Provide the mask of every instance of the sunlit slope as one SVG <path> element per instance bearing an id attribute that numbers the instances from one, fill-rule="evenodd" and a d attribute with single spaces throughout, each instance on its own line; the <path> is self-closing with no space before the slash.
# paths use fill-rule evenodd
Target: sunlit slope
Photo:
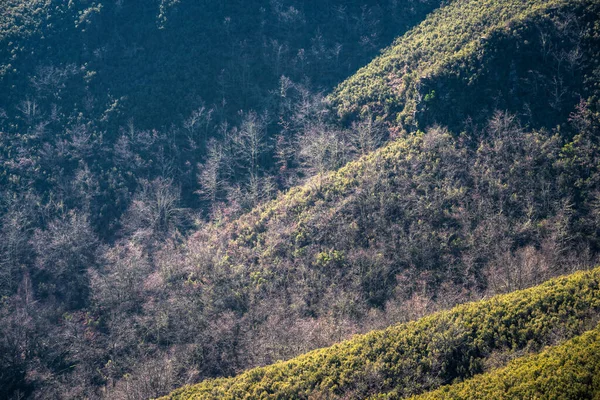
<path id="1" fill-rule="evenodd" d="M 380 56 L 339 86 L 331 97 L 341 116 L 373 115 L 393 122 L 408 130 L 425 127 L 434 123 L 455 127 L 484 120 L 496 109 L 512 111 L 534 127 L 552 127 L 563 122 L 574 104 L 582 98 L 597 101 L 598 28 L 595 24 L 600 8 L 599 2 L 591 0 L 524 0 L 461 0 L 439 9 L 418 26 L 400 38 Z"/>
<path id="2" fill-rule="evenodd" d="M 439 399 L 527 399 L 531 398 L 540 399 L 576 399 L 597 398 L 600 394 L 600 327 L 592 330 L 561 345 L 550 348 L 537 355 L 524 357 L 511 362 L 507 367 L 487 373 L 461 383 L 444 387 L 437 390 L 414 398 L 414 400 Z M 391 399 L 397 396 L 376 396 L 375 398 L 387 398 Z"/>
<path id="3" fill-rule="evenodd" d="M 458 307 L 446 312 L 437 313 L 411 323 L 394 326 L 382 331 L 376 331 L 325 349 L 317 350 L 288 361 L 261 368 L 256 368 L 234 378 L 211 380 L 175 391 L 167 398 L 176 399 L 305 398 L 362 398 L 392 391 L 401 397 L 422 393 L 455 381 L 469 378 L 482 372 L 488 356 L 500 353 L 532 352 L 558 339 L 570 338 L 594 326 L 600 307 L 600 268 L 593 270 L 555 279 L 533 288 Z"/>
<path id="4" fill-rule="evenodd" d="M 554 243 L 566 235 L 579 234 L 580 241 L 588 240 L 586 236 L 570 230 L 589 225 L 592 233 L 595 225 L 587 210 L 593 206 L 593 191 L 599 177 L 595 161 L 596 147 L 586 147 L 586 133 L 568 145 L 566 153 L 556 135 L 509 129 L 469 148 L 443 129 L 399 139 L 335 172 L 317 177 L 237 219 L 220 221 L 202 227 L 187 243 L 185 267 L 180 279 L 199 282 L 209 304 L 250 315 L 258 321 L 271 311 L 269 303 L 288 309 L 287 315 L 318 316 L 335 314 L 340 318 L 364 319 L 370 310 L 384 308 L 389 301 L 403 302 L 426 285 L 432 296 L 444 285 L 453 285 L 475 292 L 491 285 L 485 273 L 490 270 L 493 278 L 507 279 L 497 291 L 512 290 L 536 284 L 564 270 L 559 261 L 546 262 L 549 253 L 536 253 L 535 243 Z M 518 275 L 503 269 L 504 261 L 499 259 L 530 250 L 540 261 L 533 270 Z M 576 199 L 569 206 L 582 213 L 573 215 L 570 225 L 563 225 L 563 207 L 566 199 Z"/>

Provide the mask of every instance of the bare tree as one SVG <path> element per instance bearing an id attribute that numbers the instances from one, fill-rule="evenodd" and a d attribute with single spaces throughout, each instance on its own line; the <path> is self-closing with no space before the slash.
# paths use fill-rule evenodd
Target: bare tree
<path id="1" fill-rule="evenodd" d="M 101 272 L 93 272 L 91 281 L 92 295 L 95 304 L 105 310 L 117 313 L 130 312 L 140 307 L 144 300 L 144 292 L 143 281 L 152 272 L 146 256 L 143 253 L 143 249 L 133 243 L 126 243 L 110 249 L 105 253 L 106 264 Z"/>
<path id="2" fill-rule="evenodd" d="M 47 283 L 41 287 L 42 295 L 54 296 L 68 307 L 80 307 L 88 301 L 89 282 L 88 269 L 94 267 L 98 260 L 100 244 L 90 226 L 87 215 L 71 212 L 52 221 L 46 229 L 36 231 L 32 241 L 37 257 L 36 261 L 38 280 Z"/>
<path id="3" fill-rule="evenodd" d="M 360 122 L 355 122 L 352 124 L 352 128 L 349 132 L 351 146 L 353 151 L 359 155 L 364 155 L 369 153 L 381 146 L 385 139 L 385 133 L 381 125 L 375 122 L 370 117 L 365 120 L 361 120 Z"/>
<path id="4" fill-rule="evenodd" d="M 12 199 L 8 196 L 3 196 L 6 200 L 8 204 L 6 204 L 7 210 L 0 218 L 0 257 L 0 296 L 12 294 L 20 278 L 21 272 L 30 260 L 31 246 L 30 239 L 33 232 L 35 213 L 32 206 L 39 200 L 37 197 L 22 196 Z"/>
<path id="5" fill-rule="evenodd" d="M 179 383 L 176 372 L 175 361 L 164 355 L 160 356 L 150 356 L 146 359 L 140 360 L 130 373 L 125 374 L 113 387 L 108 387 L 102 397 L 107 399 L 124 400 L 131 400 L 155 398 L 168 394 L 169 391 L 174 389 Z"/>
<path id="6" fill-rule="evenodd" d="M 247 182 L 230 187 L 228 191 L 228 199 L 230 203 L 237 204 L 244 209 L 249 209 L 273 197 L 277 187 L 270 176 L 261 176 L 251 175 Z"/>
<path id="7" fill-rule="evenodd" d="M 342 166 L 348 159 L 349 149 L 347 143 L 345 143 L 342 132 L 336 129 L 331 128 L 324 124 L 320 123 L 310 127 L 299 137 L 298 141 L 300 165 L 304 168 L 305 172 L 310 175 L 319 175 L 325 172 Z"/>
<path id="8" fill-rule="evenodd" d="M 230 132 L 234 152 L 234 156 L 239 168 L 247 173 L 248 176 L 258 176 L 259 172 L 261 159 L 268 148 L 266 140 L 267 134 L 267 119 L 266 115 L 259 116 L 254 112 L 250 112 L 242 116 L 243 118 L 240 128 L 235 128 Z"/>
<path id="9" fill-rule="evenodd" d="M 183 122 L 183 126 L 187 133 L 188 140 L 194 149 L 204 140 L 205 140 L 212 125 L 214 110 L 213 108 L 209 108 L 202 104 L 200 107 L 193 111 L 187 119 Z"/>
<path id="10" fill-rule="evenodd" d="M 207 157 L 204 163 L 198 165 L 199 172 L 198 175 L 198 181 L 200 188 L 196 193 L 200 195 L 203 199 L 208 200 L 213 204 L 218 200 L 219 194 L 226 184 L 226 180 L 224 176 L 223 171 L 226 167 L 227 158 L 224 150 L 222 144 L 211 138 L 207 146 Z"/>
<path id="11" fill-rule="evenodd" d="M 144 241 L 154 238 L 165 237 L 175 233 L 182 227 L 186 220 L 187 210 L 180 205 L 180 190 L 175 187 L 170 179 L 158 178 L 152 181 L 141 180 L 139 188 L 129 208 L 124 217 L 124 229 L 126 233 L 133 235 L 134 239 Z"/>

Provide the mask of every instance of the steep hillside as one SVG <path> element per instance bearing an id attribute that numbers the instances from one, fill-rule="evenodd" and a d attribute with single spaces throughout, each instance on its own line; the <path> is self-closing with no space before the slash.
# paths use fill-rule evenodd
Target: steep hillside
<path id="1" fill-rule="evenodd" d="M 144 322 L 136 331 L 150 342 L 178 343 L 181 352 L 175 357 L 166 355 L 167 345 L 162 345 L 163 355 L 194 366 L 201 376 L 231 375 L 250 366 L 264 365 L 339 341 L 353 334 L 407 320 L 490 293 L 501 293 L 529 287 L 551 277 L 593 263 L 598 253 L 599 124 L 592 98 L 582 102 L 573 90 L 574 101 L 554 116 L 560 123 L 533 129 L 522 116 L 495 110 L 487 103 L 451 97 L 447 101 L 463 102 L 481 111 L 479 123 L 462 125 L 455 132 L 439 126 L 394 138 L 386 145 L 334 172 L 322 173 L 238 218 L 226 209 L 197 231 L 182 247 L 174 246 L 155 258 L 157 266 L 146 295 L 159 300 L 148 309 L 142 308 L 144 295 L 130 296 L 137 308 L 124 307 L 122 312 L 103 320 L 109 332 L 120 332 L 127 324 L 122 314 Z M 568 1 L 533 14 L 509 13 L 510 21 L 534 28 L 541 20 L 558 25 L 570 15 L 561 11 L 576 3 Z M 596 2 L 582 2 L 578 21 L 597 21 Z M 119 288 L 125 275 L 114 268 L 103 275 L 109 285 Z M 582 41 L 594 41 L 594 23 L 588 23 Z M 145 370 L 142 364 L 133 367 L 132 381 L 139 382 Z M 476 2 L 458 2 L 444 8 L 455 12 Z M 597 46 L 585 48 L 587 61 L 597 60 Z M 502 51 L 504 42 L 492 41 L 489 45 Z M 129 351 L 124 351 L 113 358 L 125 360 Z M 574 74 L 573 81 L 582 86 L 582 77 Z M 113 307 L 99 301 L 100 308 Z M 164 327 L 154 334 L 151 327 Z M 418 48 L 411 57 L 419 59 Z"/>
<path id="2" fill-rule="evenodd" d="M 387 1 L 368 4 L 333 1 L 323 2 L 298 0 L 203 2 L 188 0 L 121 0 L 115 1 L 3 0 L 0 18 L 0 181 L 3 197 L 19 203 L 41 202 L 49 220 L 68 211 L 87 215 L 93 230 L 104 240 L 112 240 L 124 223 L 121 219 L 137 191 L 148 181 L 169 182 L 176 193 L 180 188 L 183 205 L 208 214 L 214 204 L 225 200 L 232 204 L 239 192 L 251 198 L 253 186 L 260 179 L 263 196 L 254 196 L 248 208 L 293 184 L 277 174 L 275 136 L 293 140 L 286 130 L 304 102 L 314 102 L 373 57 L 396 37 L 424 19 L 441 1 Z M 213 141 L 221 143 L 230 159 L 223 161 L 217 180 L 223 186 L 217 196 L 195 194 L 211 191 L 197 180 L 211 171 L 207 163 Z M 249 170 L 243 135 L 254 134 L 259 150 Z M 22 200 L 25 193 L 39 200 Z"/>
<path id="3" fill-rule="evenodd" d="M 597 397 L 600 392 L 600 329 L 596 328 L 559 346 L 553 347 L 536 356 L 524 357 L 510 363 L 506 368 L 476 377 L 466 382 L 445 387 L 436 391 L 415 397 L 420 400 L 431 399 L 497 399 L 542 398 L 580 399 Z M 374 398 L 400 398 L 391 394 L 391 396 L 378 396 Z"/>
<path id="4" fill-rule="evenodd" d="M 369 331 L 412 320 L 472 300 L 531 287 L 553 277 L 597 264 L 600 247 L 599 1 L 595 0 L 460 0 L 443 4 L 438 1 L 341 2 L 259 1 L 8 1 L 8 11 L 0 16 L 0 86 L 0 388 L 0 397 L 133 399 L 158 397 L 184 385 L 226 376 L 295 357 Z M 201 383 L 200 391 L 263 390 L 254 381 L 265 376 L 265 390 L 302 396 L 317 389 L 315 396 L 364 395 L 395 391 L 408 396 L 486 371 L 489 366 L 592 327 L 597 271 L 559 282 L 555 298 L 550 285 L 522 294 L 530 315 L 510 306 L 517 296 L 498 299 L 510 321 L 495 322 L 494 302 L 482 303 L 490 314 L 471 313 L 471 306 L 371 335 L 235 378 Z M 368 60 L 387 40 L 408 30 L 388 50 L 326 98 L 320 95 Z M 398 370 L 394 343 L 413 356 Z M 550 304 L 538 304 L 535 295 L 544 292 Z M 420 340 L 440 337 L 431 350 Z M 565 332 L 553 332 L 558 320 L 564 322 Z M 329 360 L 323 369 L 312 360 Z M 421 348 L 402 340 L 411 337 Z"/>
<path id="5" fill-rule="evenodd" d="M 491 359 L 508 358 L 537 351 L 543 346 L 578 334 L 594 326 L 600 310 L 600 268 L 591 271 L 553 280 L 534 288 L 475 303 L 459 306 L 447 312 L 437 313 L 412 323 L 397 325 L 382 331 L 378 331 L 268 367 L 255 369 L 233 378 L 209 381 L 176 391 L 166 398 L 176 399 L 299 398 L 362 398 L 375 394 L 392 393 L 399 398 L 425 392 L 456 380 L 461 380 L 480 374 Z M 491 383 L 509 376 L 517 376 L 524 381 L 526 375 L 516 375 L 515 369 L 536 365 L 545 367 L 544 374 L 552 367 L 544 361 L 555 363 L 556 356 L 572 365 L 574 359 L 584 360 L 597 369 L 598 359 L 596 338 L 599 332 L 593 332 L 547 353 L 508 366 L 507 370 L 494 374 Z M 479 383 L 490 381 L 489 376 L 484 375 L 457 387 L 455 394 L 462 388 L 476 388 Z M 581 351 L 568 357 L 564 353 L 570 349 Z M 557 374 L 567 377 L 570 371 L 567 367 Z M 584 371 L 582 365 L 576 371 Z M 440 394 L 448 393 L 445 388 Z M 450 394 L 456 389 L 450 387 Z"/>
<path id="6" fill-rule="evenodd" d="M 240 218 L 217 220 L 204 226 L 183 244 L 171 243 L 150 258 L 135 241 L 113 249 L 102 271 L 92 275 L 93 313 L 97 324 L 84 326 L 97 336 L 83 348 L 110 359 L 110 364 L 97 366 L 104 376 L 114 376 L 119 394 L 143 388 L 148 377 L 166 384 L 153 393 L 161 393 L 174 383 L 232 374 L 245 369 L 290 358 L 315 348 L 330 345 L 355 333 L 407 320 L 491 293 L 501 293 L 532 286 L 552 276 L 589 265 L 597 255 L 598 221 L 597 195 L 599 155 L 593 122 L 571 141 L 564 142 L 556 133 L 523 131 L 509 115 L 498 114 L 479 140 L 460 139 L 440 128 L 398 140 L 336 172 L 319 176 Z M 69 362 L 99 362 L 80 351 L 68 355 Z"/>
<path id="7" fill-rule="evenodd" d="M 551 118 L 542 129 L 530 131 L 520 115 L 494 111 L 487 102 L 458 97 L 459 90 L 445 94 L 444 104 L 460 104 L 479 110 L 480 124 L 461 125 L 464 131 L 449 131 L 438 127 L 397 140 L 331 174 L 321 175 L 236 220 L 208 224 L 189 241 L 181 269 L 186 274 L 169 276 L 173 280 L 192 277 L 205 291 L 206 301 L 219 313 L 228 310 L 246 315 L 248 325 L 262 325 L 273 314 L 272 303 L 282 304 L 282 318 L 330 317 L 336 320 L 367 321 L 369 313 L 401 304 L 417 295 L 453 300 L 481 290 L 508 291 L 532 285 L 560 271 L 566 263 L 584 264 L 597 254 L 598 120 L 593 103 L 580 100 L 573 86 L 566 92 L 574 97 L 560 114 L 539 103 L 542 114 L 532 114 L 542 122 L 548 112 L 561 123 L 556 128 Z M 481 34 L 469 26 L 495 27 L 495 22 L 487 20 L 488 12 L 502 10 L 502 24 L 533 30 L 544 24 L 555 26 L 575 19 L 582 27 L 575 42 L 592 44 L 598 15 L 596 2 L 564 1 L 554 3 L 500 2 L 492 7 L 478 1 L 453 3 L 437 12 L 399 41 L 423 39 L 436 29 L 441 42 L 448 23 L 459 23 L 462 11 L 470 14 L 465 30 L 467 39 Z M 431 60 L 444 60 L 448 47 L 416 46 L 398 47 L 419 65 L 429 59 L 421 54 L 429 48 Z M 371 81 L 363 76 L 373 65 L 349 80 L 334 97 L 334 101 L 346 90 L 358 96 L 347 101 L 360 104 L 361 85 Z M 598 47 L 581 47 L 583 59 L 591 69 Z M 507 45 L 502 40 L 489 40 L 489 51 L 503 52 Z M 582 88 L 583 76 L 559 70 L 572 78 Z M 517 51 L 514 55 L 524 62 L 532 55 Z M 460 80 L 461 89 L 470 90 L 468 82 Z M 512 30 L 506 34 L 516 41 L 519 36 Z M 434 121 L 450 123 L 432 113 Z M 404 104 L 398 96 L 389 104 Z M 442 69 L 452 76 L 452 65 Z M 383 82 L 380 87 L 389 89 L 392 84 Z M 452 35 L 447 46 L 455 48 Z M 384 55 L 374 65 L 387 61 Z"/>
<path id="8" fill-rule="evenodd" d="M 340 115 L 347 118 L 357 114 L 372 115 L 386 119 L 409 131 L 436 123 L 462 130 L 465 123 L 484 123 L 492 111 L 498 109 L 516 114 L 523 122 L 534 128 L 554 126 L 564 124 L 573 107 L 581 98 L 587 99 L 597 107 L 598 97 L 598 58 L 596 54 L 599 47 L 596 23 L 600 5 L 592 1 L 463 1 L 439 9 L 420 25 L 399 39 L 380 56 L 338 87 L 332 97 Z"/>
<path id="9" fill-rule="evenodd" d="M 200 230 L 188 243 L 186 269 L 199 279 L 210 276 L 209 282 L 230 282 L 230 292 L 219 291 L 219 305 L 231 298 L 229 308 L 247 311 L 255 301 L 277 295 L 301 308 L 299 312 L 319 315 L 338 312 L 344 315 L 363 316 L 370 307 L 383 307 L 390 298 L 404 298 L 419 290 L 429 290 L 441 283 L 472 290 L 482 289 L 489 284 L 484 274 L 491 271 L 490 279 L 502 279 L 505 291 L 531 284 L 560 267 L 559 257 L 568 256 L 571 246 L 587 245 L 594 253 L 598 242 L 595 221 L 590 220 L 597 181 L 597 144 L 592 132 L 583 133 L 571 142 L 562 141 L 557 135 L 544 132 L 526 132 L 509 116 L 500 114 L 491 120 L 483 137 L 469 145 L 442 129 L 436 129 L 404 139 L 398 139 L 382 149 L 326 176 L 320 176 L 233 222 L 216 223 Z M 513 276 L 514 271 L 504 270 L 525 257 L 531 258 L 531 271 Z M 579 162 L 591 168 L 581 175 Z M 508 261 L 511 252 L 516 255 L 515 261 Z"/>

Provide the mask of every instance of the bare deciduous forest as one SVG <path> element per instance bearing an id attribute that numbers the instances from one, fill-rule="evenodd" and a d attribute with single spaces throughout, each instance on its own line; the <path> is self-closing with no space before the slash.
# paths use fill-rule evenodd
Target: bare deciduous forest
<path id="1" fill-rule="evenodd" d="M 130 0 L 0 0 L 0 399 L 155 398 L 210 378 L 226 378 L 337 343 L 361 334 L 413 321 L 436 321 L 435 357 L 398 345 L 417 359 L 390 373 L 384 363 L 349 381 L 328 384 L 309 375 L 296 390 L 269 393 L 276 398 L 366 398 L 377 394 L 403 399 L 484 373 L 478 384 L 492 385 L 549 362 L 568 362 L 568 349 L 595 348 L 577 362 L 597 369 L 597 330 L 574 340 L 598 320 L 597 298 L 578 291 L 583 284 L 597 291 L 597 272 L 574 279 L 572 299 L 587 298 L 580 326 L 569 320 L 550 332 L 532 323 L 526 340 L 497 331 L 501 344 L 489 342 L 482 320 L 471 318 L 481 331 L 469 336 L 464 325 L 444 322 L 443 309 L 536 286 L 552 278 L 598 265 L 600 245 L 600 4 L 595 0 L 389 0 L 377 2 Z M 262 389 L 246 384 L 250 371 L 237 380 L 210 380 L 200 390 L 209 398 L 239 398 L 242 392 L 258 398 Z M 553 290 L 534 289 L 548 301 L 547 309 L 570 314 L 582 311 L 553 299 Z M 400 387 L 416 364 L 428 374 Z M 522 326 L 514 310 L 506 329 Z M 447 392 L 477 390 L 468 382 Z M 564 346 L 536 356 L 545 345 L 560 345 Z M 348 357 L 348 353 L 324 352 L 329 357 Z M 452 336 L 466 338 L 462 349 Z M 395 353 L 383 350 L 372 359 Z M 398 342 L 380 342 L 389 349 Z M 452 346 L 465 352 L 447 353 Z"/>

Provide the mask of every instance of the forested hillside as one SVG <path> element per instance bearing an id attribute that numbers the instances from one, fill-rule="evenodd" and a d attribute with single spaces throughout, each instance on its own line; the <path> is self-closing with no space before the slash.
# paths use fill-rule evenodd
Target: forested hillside
<path id="1" fill-rule="evenodd" d="M 600 3 L 596 0 L 487 0 L 354 2 L 138 0 L 91 1 L 7 0 L 0 8 L 0 398 L 149 398 L 164 395 L 178 387 L 286 360 L 372 330 L 410 321 L 464 302 L 534 286 L 550 278 L 598 264 L 600 228 Z M 557 308 L 542 306 L 546 314 L 559 313 L 564 331 L 548 331 L 557 321 L 544 319 L 514 345 L 474 341 L 487 322 L 479 320 L 455 335 L 469 334 L 459 366 L 428 357 L 417 374 L 434 367 L 446 371 L 435 378 L 395 372 L 382 383 L 379 369 L 347 368 L 339 391 L 316 370 L 286 386 L 269 380 L 269 391 L 303 396 L 323 384 L 314 396 L 365 396 L 379 393 L 416 394 L 505 365 L 505 345 L 521 356 L 593 328 L 596 304 L 585 303 L 593 289 L 569 297 L 585 325 L 577 325 Z M 387 330 L 411 336 L 421 323 L 448 330 L 450 312 Z M 200 384 L 211 390 L 268 390 L 236 378 Z M 381 342 L 368 361 L 394 353 L 393 342 Z M 355 353 L 343 343 L 332 364 Z M 277 374 L 296 361 L 257 370 Z M 535 311 L 514 318 L 534 322 Z M 596 272 L 569 281 L 595 280 Z M 332 355 L 328 349 L 304 356 Z"/>
<path id="2" fill-rule="evenodd" d="M 440 122 L 452 129 L 463 130 L 466 124 L 484 124 L 494 110 L 502 110 L 517 115 L 522 123 L 532 128 L 553 128 L 565 123 L 575 104 L 582 100 L 598 102 L 598 62 L 593 55 L 598 49 L 597 26 L 598 5 L 594 2 L 534 1 L 511 2 L 483 1 L 461 2 L 452 7 L 442 7 L 412 31 L 396 40 L 383 54 L 338 87 L 332 97 L 339 114 L 346 119 L 356 114 L 372 114 L 391 121 L 397 128 L 411 131 Z"/>
<path id="3" fill-rule="evenodd" d="M 591 331 L 564 344 L 547 350 L 539 355 L 523 358 L 510 363 L 506 368 L 483 375 L 463 383 L 445 387 L 441 389 L 415 398 L 416 399 L 503 399 L 526 398 L 554 398 L 573 399 L 592 398 L 600 393 L 600 383 L 598 379 L 600 375 L 600 333 L 598 328 Z M 376 398 L 393 398 L 396 396 L 382 397 Z"/>
<path id="4" fill-rule="evenodd" d="M 558 382 L 548 381 L 548 386 L 538 386 L 538 393 L 546 398 L 564 398 L 561 393 L 574 393 L 586 398 L 600 390 L 593 371 L 597 371 L 600 360 L 597 329 L 579 338 L 535 357 L 528 356 L 546 345 L 553 345 L 595 327 L 600 309 L 600 269 L 553 280 L 534 288 L 457 307 L 449 311 L 433 314 L 414 322 L 402 324 L 354 338 L 331 347 L 314 351 L 289 361 L 251 370 L 234 378 L 211 380 L 173 392 L 168 398 L 175 399 L 304 398 L 404 398 L 473 377 L 462 384 L 446 387 L 422 398 L 472 398 L 475 393 L 482 398 L 495 398 L 492 393 L 512 393 L 514 398 L 529 397 L 537 379 L 553 373 Z M 560 379 L 567 379 L 573 368 L 580 375 L 576 381 L 563 381 L 566 387 L 560 387 Z M 516 357 L 524 358 L 510 364 L 505 370 L 495 370 Z M 567 363 L 564 368 L 553 369 L 560 359 Z M 533 374 L 534 379 L 527 381 L 527 373 Z M 578 359 L 582 364 L 570 366 Z M 531 385 L 527 389 L 520 382 Z M 565 354 L 570 349 L 575 353 Z"/>
<path id="5" fill-rule="evenodd" d="M 441 3 L 437 1 L 393 1 L 376 3 L 268 1 L 209 2 L 152 0 L 88 1 L 5 0 L 0 18 L 0 128 L 3 132 L 1 181 L 5 192 L 18 194 L 18 203 L 36 202 L 22 197 L 40 198 L 51 218 L 68 211 L 89 215 L 89 224 L 102 239 L 112 239 L 124 224 L 121 218 L 138 190 L 149 181 L 181 193 L 182 205 L 208 213 L 216 202 L 226 201 L 248 208 L 297 182 L 278 168 L 288 161 L 280 145 L 294 140 L 287 132 L 300 130 L 304 115 L 322 112 L 320 92 L 328 91 L 378 53 L 380 48 L 421 20 Z M 215 153 L 226 159 L 217 179 L 210 176 L 215 169 Z"/>
<path id="6" fill-rule="evenodd" d="M 270 92 L 279 92 L 281 77 L 321 90 L 330 89 L 365 64 L 396 37 L 423 19 L 426 14 L 442 4 L 441 0 L 364 2 L 324 1 L 246 1 L 128 0 L 106 1 L 6 0 L 0 22 L 0 89 L 4 95 L 2 101 L 15 106 L 27 99 L 44 98 L 55 104 L 69 117 L 80 113 L 95 120 L 103 118 L 113 127 L 119 123 L 125 125 L 130 118 L 142 129 L 165 128 L 180 122 L 205 103 L 209 107 L 219 107 L 215 119 L 233 118 L 239 110 L 276 112 L 277 96 Z"/>

